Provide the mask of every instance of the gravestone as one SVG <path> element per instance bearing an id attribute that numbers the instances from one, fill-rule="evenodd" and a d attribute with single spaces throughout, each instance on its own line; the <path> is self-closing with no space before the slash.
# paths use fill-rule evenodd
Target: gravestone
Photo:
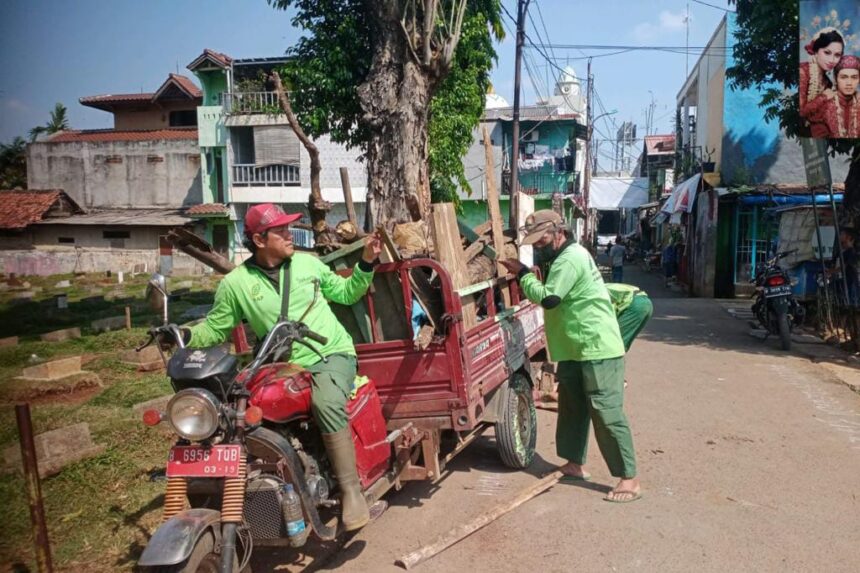
<path id="1" fill-rule="evenodd" d="M 82 361 L 80 356 L 76 356 L 50 361 L 23 369 L 21 377 L 33 381 L 52 381 L 72 375 L 80 373 Z"/>
<path id="2" fill-rule="evenodd" d="M 72 285 L 71 284 L 69 280 L 64 280 L 57 282 L 54 286 L 54 288 L 68 288 Z"/>
<path id="3" fill-rule="evenodd" d="M 139 419 L 146 410 L 155 409 L 164 412 L 170 399 L 174 396 L 170 394 L 136 404 L 132 408 L 133 412 Z"/>
<path id="4" fill-rule="evenodd" d="M 98 455 L 106 449 L 106 445 L 97 445 L 93 443 L 87 422 L 83 422 L 55 430 L 39 434 L 34 437 L 35 447 L 40 479 L 59 473 L 66 465 Z M 15 444 L 3 449 L 4 468 L 7 471 L 22 470 L 20 444 Z"/>
<path id="5" fill-rule="evenodd" d="M 10 337 L 0 338 L 0 347 L 17 346 L 19 340 L 17 336 Z"/>
<path id="6" fill-rule="evenodd" d="M 164 367 L 164 363 L 158 350 L 155 346 L 150 346 L 143 349 L 139 352 L 135 350 L 129 350 L 122 353 L 120 357 L 121 363 L 125 365 L 134 367 L 141 372 L 146 372 L 158 370 Z"/>
<path id="7" fill-rule="evenodd" d="M 47 342 L 60 342 L 72 339 L 81 338 L 81 332 L 79 327 L 73 327 L 54 331 L 43 334 L 40 337 L 41 340 Z"/>
<path id="8" fill-rule="evenodd" d="M 193 281 L 189 280 L 184 280 L 186 281 L 180 281 L 174 284 L 174 291 L 183 289 L 187 289 L 190 290 L 193 286 Z"/>
<path id="9" fill-rule="evenodd" d="M 125 315 L 120 315 L 96 320 L 91 323 L 91 327 L 96 333 L 107 332 L 125 329 Z"/>

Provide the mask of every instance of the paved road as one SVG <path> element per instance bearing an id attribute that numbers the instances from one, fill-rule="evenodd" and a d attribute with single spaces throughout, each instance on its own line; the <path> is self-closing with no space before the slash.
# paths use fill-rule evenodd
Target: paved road
<path id="1" fill-rule="evenodd" d="M 589 467 L 595 478 L 588 486 L 559 485 L 503 517 L 419 567 L 415 571 L 792 571 L 860 571 L 860 396 L 837 382 L 828 370 L 800 356 L 779 351 L 775 340 L 763 342 L 749 337 L 746 322 L 732 317 L 720 301 L 683 298 L 663 287 L 656 275 L 644 275 L 628 266 L 626 280 L 645 287 L 655 302 L 655 316 L 628 354 L 626 405 L 633 429 L 645 498 L 630 505 L 609 504 L 600 499 L 613 483 L 594 443 Z M 529 472 L 509 472 L 498 460 L 492 435 L 476 443 L 454 463 L 440 484 L 415 483 L 389 496 L 391 507 L 377 522 L 344 543 L 339 551 L 317 547 L 311 555 L 298 556 L 286 550 L 260 550 L 254 571 L 398 571 L 393 561 L 532 483 L 559 462 L 554 450 L 555 413 L 539 410 L 539 457 Z"/>

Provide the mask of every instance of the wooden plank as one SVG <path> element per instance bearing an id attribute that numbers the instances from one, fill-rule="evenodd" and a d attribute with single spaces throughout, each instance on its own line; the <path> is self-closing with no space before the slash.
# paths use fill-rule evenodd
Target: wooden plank
<path id="1" fill-rule="evenodd" d="M 491 226 L 494 250 L 501 255 L 504 253 L 504 242 L 502 216 L 500 209 L 498 190 L 496 186 L 495 177 L 495 165 L 489 133 L 485 125 L 482 129 L 485 152 L 485 171 L 487 187 L 487 200 Z M 499 276 L 504 276 L 507 271 L 502 265 L 498 264 L 497 269 Z"/>
<path id="2" fill-rule="evenodd" d="M 431 219 L 435 244 L 436 258 L 446 269 L 450 274 L 455 289 L 471 286 L 465 260 L 453 204 L 449 203 L 439 203 L 431 205 L 432 213 Z M 477 325 L 477 315 L 476 306 L 472 297 L 466 297 L 461 300 L 464 325 L 467 330 Z"/>
<path id="3" fill-rule="evenodd" d="M 497 265 L 497 276 L 505 276 L 508 272 L 498 261 L 505 256 L 505 238 L 503 234 L 503 221 L 499 201 L 499 193 L 495 179 L 495 163 L 489 133 L 485 124 L 482 129 L 485 152 L 485 169 L 487 188 L 487 199 L 494 250 L 498 253 Z M 507 284 L 500 288 L 504 306 L 509 307 L 511 303 L 510 288 Z"/>
<path id="4" fill-rule="evenodd" d="M 436 541 L 398 559 L 395 564 L 407 570 L 432 557 L 482 528 L 496 519 L 509 512 L 555 485 L 563 475 L 561 471 L 556 470 L 532 485 L 522 490 L 512 499 L 498 504 L 467 523 L 455 527 L 448 532 L 439 537 Z"/>
<path id="5" fill-rule="evenodd" d="M 524 225 L 527 217 L 534 213 L 534 198 L 520 191 L 519 196 L 517 216 L 517 229 Z M 530 267 L 534 264 L 533 249 L 532 245 L 524 245 L 519 247 L 519 260 L 523 263 Z"/>
<path id="6" fill-rule="evenodd" d="M 460 233 L 468 242 L 474 244 L 477 242 L 482 240 L 478 233 L 468 226 L 462 219 L 458 218 L 457 220 Z M 490 245 L 482 243 L 482 247 L 481 252 L 493 261 L 497 258 L 497 251 Z M 467 257 L 467 262 L 472 257 Z"/>

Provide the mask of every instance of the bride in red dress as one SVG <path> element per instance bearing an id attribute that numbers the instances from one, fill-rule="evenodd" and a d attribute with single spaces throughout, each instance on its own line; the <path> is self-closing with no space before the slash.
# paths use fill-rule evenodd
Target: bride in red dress
<path id="1" fill-rule="evenodd" d="M 809 118 L 812 128 L 812 136 L 819 138 L 860 138 L 860 96 L 858 96 L 858 85 L 860 85 L 860 58 L 853 56 L 844 56 L 834 68 L 836 83 L 835 89 L 829 89 L 808 104 Z"/>
<path id="2" fill-rule="evenodd" d="M 808 121 L 811 110 L 809 106 L 827 90 L 834 86 L 826 73 L 832 70 L 840 60 L 844 51 L 844 39 L 840 32 L 831 26 L 818 31 L 804 48 L 809 55 L 809 62 L 800 63 L 799 93 L 800 97 L 800 115 Z M 823 127 L 812 125 L 813 137 L 822 137 L 814 135 L 816 131 L 821 132 Z"/>

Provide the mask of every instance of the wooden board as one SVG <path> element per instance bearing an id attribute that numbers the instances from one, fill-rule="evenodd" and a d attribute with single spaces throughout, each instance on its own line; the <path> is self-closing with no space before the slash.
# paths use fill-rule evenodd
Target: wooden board
<path id="1" fill-rule="evenodd" d="M 534 213 L 534 197 L 521 192 L 519 194 L 517 217 L 517 229 L 524 225 L 527 217 Z M 519 260 L 523 263 L 530 267 L 534 264 L 533 249 L 531 245 L 524 245 L 519 247 Z"/>
<path id="2" fill-rule="evenodd" d="M 431 205 L 432 213 L 431 218 L 435 244 L 435 258 L 444 266 L 451 276 L 455 290 L 471 285 L 465 260 L 453 204 L 449 203 L 439 203 Z M 477 325 L 477 312 L 473 297 L 469 295 L 461 298 L 464 326 L 468 330 Z"/>
<path id="3" fill-rule="evenodd" d="M 507 272 L 506 268 L 502 265 L 498 261 L 504 258 L 504 250 L 505 238 L 503 234 L 503 221 L 499 201 L 499 194 L 495 179 L 495 163 L 489 133 L 485 125 L 482 129 L 485 152 L 485 170 L 487 186 L 487 199 L 494 250 L 498 255 L 496 269 L 497 276 L 505 276 Z M 500 288 L 505 308 L 510 308 L 511 302 L 509 286 L 505 285 Z"/>

